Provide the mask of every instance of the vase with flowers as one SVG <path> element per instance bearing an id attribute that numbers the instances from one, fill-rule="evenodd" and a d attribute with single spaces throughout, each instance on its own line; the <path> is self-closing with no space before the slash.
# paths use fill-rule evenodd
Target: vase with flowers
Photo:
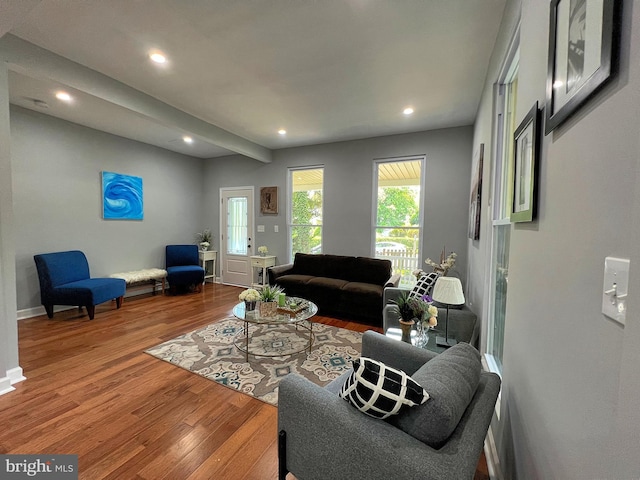
<path id="1" fill-rule="evenodd" d="M 411 329 L 415 325 L 417 334 L 415 341 L 416 345 L 421 347 L 425 346 L 428 341 L 428 335 L 429 329 L 437 325 L 437 321 L 438 309 L 432 304 L 432 300 L 427 294 L 420 297 L 403 292 L 395 302 L 398 308 L 401 317 L 399 321 L 402 332 L 402 340 L 411 344 Z"/>
<path id="2" fill-rule="evenodd" d="M 258 250 L 259 255 L 263 257 L 267 255 L 268 253 L 268 248 L 265 246 L 260 246 L 259 245 Z"/>
<path id="3" fill-rule="evenodd" d="M 256 303 L 260 298 L 260 292 L 252 288 L 242 291 L 239 295 L 239 299 L 245 303 L 245 311 L 251 311 L 255 310 Z"/>
<path id="4" fill-rule="evenodd" d="M 276 286 L 266 285 L 261 288 L 260 295 L 259 312 L 261 317 L 272 317 L 276 315 L 278 306 L 279 295 L 285 292 L 280 286 Z"/>
<path id="5" fill-rule="evenodd" d="M 440 259 L 440 263 L 435 262 L 429 258 L 425 259 L 425 263 L 433 268 L 433 271 L 438 273 L 444 276 L 454 267 L 456 261 L 457 255 L 455 252 L 450 253 L 445 259 L 445 248 L 441 253 Z"/>

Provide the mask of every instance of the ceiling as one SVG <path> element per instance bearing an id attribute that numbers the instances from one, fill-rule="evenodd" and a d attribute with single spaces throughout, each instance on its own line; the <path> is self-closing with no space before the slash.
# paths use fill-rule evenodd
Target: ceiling
<path id="1" fill-rule="evenodd" d="M 473 124 L 506 0 L 20 0 L 0 0 L 0 55 L 10 63 L 10 101 L 14 104 L 121 136 L 201 158 L 210 158 L 239 153 L 267 163 L 276 149 Z M 164 65 L 153 64 L 147 56 L 156 49 L 168 57 Z M 64 104 L 53 96 L 58 89 L 70 93 L 74 101 Z M 195 140 L 189 146 L 181 140 L 186 134 Z M 414 107 L 413 115 L 402 114 L 406 106 Z"/>

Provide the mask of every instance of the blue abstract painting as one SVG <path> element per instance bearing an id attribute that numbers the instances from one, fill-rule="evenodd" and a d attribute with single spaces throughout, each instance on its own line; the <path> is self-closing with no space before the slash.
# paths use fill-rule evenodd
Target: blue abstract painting
<path id="1" fill-rule="evenodd" d="M 143 220 L 143 183 L 141 177 L 127 175 L 103 171 L 102 176 L 103 202 L 103 219 Z"/>

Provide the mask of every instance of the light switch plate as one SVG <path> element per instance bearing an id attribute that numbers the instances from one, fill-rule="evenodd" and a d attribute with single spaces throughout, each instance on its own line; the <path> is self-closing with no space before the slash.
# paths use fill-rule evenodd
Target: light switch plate
<path id="1" fill-rule="evenodd" d="M 279 232 L 279 227 L 278 225 L 274 225 L 274 232 L 277 233 Z"/>
<path id="2" fill-rule="evenodd" d="M 257 232 L 261 233 L 265 232 L 265 226 L 263 225 L 257 225 Z"/>
<path id="3" fill-rule="evenodd" d="M 608 317 L 624 325 L 626 320 L 626 309 L 627 301 L 630 260 L 612 257 L 605 257 L 605 265 L 602 304 L 602 313 Z"/>

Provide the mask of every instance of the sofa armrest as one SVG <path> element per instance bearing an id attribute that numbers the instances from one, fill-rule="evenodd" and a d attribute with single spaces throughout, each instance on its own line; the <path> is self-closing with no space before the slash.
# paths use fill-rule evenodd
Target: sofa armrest
<path id="1" fill-rule="evenodd" d="M 403 288 L 395 287 L 386 287 L 383 292 L 383 305 L 388 305 L 389 303 L 393 303 L 398 300 L 399 297 L 404 293 L 409 293 L 409 290 Z"/>
<path id="2" fill-rule="evenodd" d="M 448 444 L 437 451 L 386 422 L 367 416 L 336 395 L 293 373 L 282 379 L 279 385 L 278 430 L 285 432 L 286 467 L 298 478 L 309 480 L 323 480 L 329 478 L 349 478 L 355 480 L 386 480 L 390 478 L 437 480 L 465 478 L 473 477 L 488 423 L 486 419 L 478 425 L 463 424 Z M 477 413 L 475 408 L 469 411 L 475 417 Z M 477 430 L 473 435 L 469 435 L 469 429 Z"/>
<path id="3" fill-rule="evenodd" d="M 277 283 L 277 278 L 284 275 L 288 274 L 292 270 L 294 265 L 293 263 L 281 265 L 270 267 L 267 269 L 269 284 L 273 285 Z"/>
<path id="4" fill-rule="evenodd" d="M 394 368 L 399 369 L 410 375 L 411 375 L 427 362 L 436 356 L 436 353 L 425 349 L 415 347 L 407 343 L 392 339 L 382 334 L 369 330 L 364 333 L 362 339 L 362 356 L 369 357 L 384 363 Z"/>
<path id="5" fill-rule="evenodd" d="M 390 287 L 397 287 L 399 283 L 401 276 L 400 274 L 394 274 L 385 282 L 384 286 L 385 288 Z"/>

